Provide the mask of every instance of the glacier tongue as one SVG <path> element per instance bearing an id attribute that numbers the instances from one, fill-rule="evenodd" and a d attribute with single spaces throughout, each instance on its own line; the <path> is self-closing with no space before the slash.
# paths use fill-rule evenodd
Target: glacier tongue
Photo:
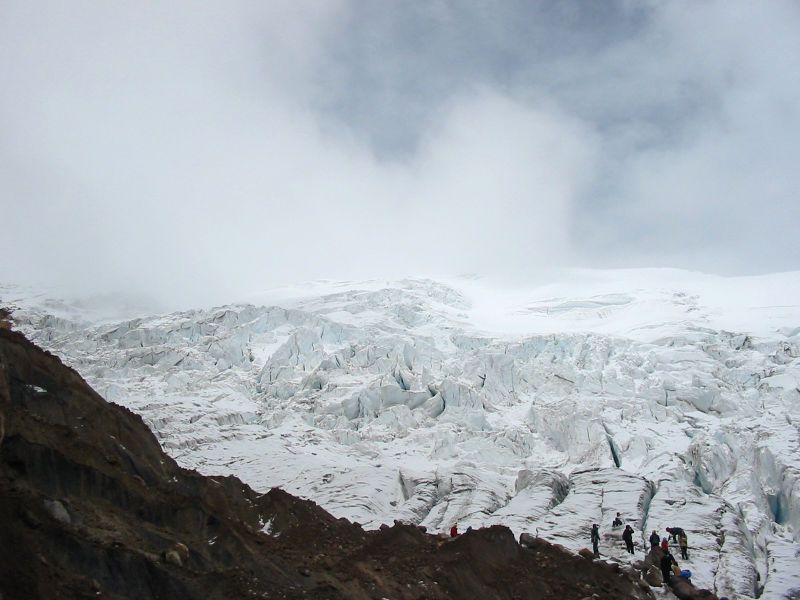
<path id="1" fill-rule="evenodd" d="M 772 292 L 800 291 L 800 274 L 784 274 L 753 280 L 730 280 L 674 271 L 572 273 L 574 279 L 512 295 L 483 294 L 475 281 L 436 282 L 428 280 L 328 284 L 271 292 L 271 306 L 241 304 L 112 322 L 70 318 L 70 310 L 16 295 L 14 317 L 19 328 L 79 371 L 104 396 L 139 413 L 180 464 L 211 474 L 234 473 L 256 488 L 278 486 L 314 500 L 333 513 L 372 527 L 400 518 L 443 532 L 456 522 L 461 529 L 499 523 L 553 540 L 575 551 L 588 545 L 591 523 L 601 524 L 601 553 L 618 561 L 632 561 L 611 522 L 617 511 L 635 528 L 638 558 L 653 528 L 663 537 L 667 526 L 682 526 L 689 534 L 689 561 L 694 583 L 732 598 L 780 598 L 800 587 L 796 566 L 800 536 L 800 311 L 770 300 Z"/>

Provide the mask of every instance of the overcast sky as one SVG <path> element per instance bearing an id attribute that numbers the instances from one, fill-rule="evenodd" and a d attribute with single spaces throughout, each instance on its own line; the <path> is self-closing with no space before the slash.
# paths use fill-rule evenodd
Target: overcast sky
<path id="1" fill-rule="evenodd" d="M 280 283 L 303 280 L 473 273 L 521 282 L 549 266 L 670 266 L 727 274 L 800 270 L 800 5 L 797 1 L 484 1 L 480 0 L 195 2 L 1 0 L 0 5 L 0 279 L 61 284 L 88 291 L 132 290 L 169 298 L 222 300 Z"/>

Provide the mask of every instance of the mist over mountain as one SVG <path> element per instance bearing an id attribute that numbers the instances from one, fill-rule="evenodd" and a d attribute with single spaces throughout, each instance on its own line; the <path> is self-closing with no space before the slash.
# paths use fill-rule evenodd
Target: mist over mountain
<path id="1" fill-rule="evenodd" d="M 476 272 L 502 281 L 527 283 L 549 267 L 674 267 L 728 275 L 758 274 L 798 269 L 799 178 L 794 159 L 800 128 L 800 84 L 789 74 L 800 70 L 800 10 L 795 2 L 609 2 L 594 7 L 582 2 L 433 3 L 391 6 L 354 0 L 327 2 L 208 2 L 200 9 L 181 1 L 166 7 L 124 1 L 105 7 L 85 0 L 69 4 L 10 0 L 3 3 L 0 36 L 0 124 L 0 194 L 6 228 L 0 242 L 2 281 L 65 286 L 78 293 L 137 292 L 182 306 L 228 302 L 255 289 L 316 279 L 443 277 Z"/>

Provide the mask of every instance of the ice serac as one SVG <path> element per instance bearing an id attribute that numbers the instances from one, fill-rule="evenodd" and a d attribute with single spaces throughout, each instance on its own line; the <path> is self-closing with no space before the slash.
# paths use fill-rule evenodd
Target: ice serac
<path id="1" fill-rule="evenodd" d="M 138 411 L 179 464 L 211 474 L 236 474 L 258 490 L 278 486 L 321 503 L 328 511 L 374 528 L 398 519 L 440 531 L 499 524 L 578 550 L 588 545 L 591 523 L 601 524 L 601 555 L 622 564 L 639 559 L 653 528 L 663 537 L 667 526 L 681 526 L 689 532 L 689 559 L 678 561 L 693 572 L 693 583 L 733 598 L 780 598 L 799 586 L 789 563 L 800 547 L 800 308 L 774 298 L 800 295 L 800 273 L 729 279 L 671 270 L 603 271 L 575 271 L 549 284 L 517 291 L 499 291 L 474 280 L 323 283 L 271 291 L 259 302 L 153 316 L 145 313 L 121 322 L 95 322 L 83 311 L 78 321 L 64 303 L 46 303 L 14 293 L 16 325 L 78 370 L 106 397 Z M 617 511 L 635 528 L 636 554 L 631 558 L 611 523 Z"/>
<path id="2" fill-rule="evenodd" d="M 570 480 L 557 470 L 548 470 L 532 471 L 524 469 L 519 472 L 515 482 L 514 493 L 509 502 L 492 513 L 487 522 L 494 524 L 505 524 L 520 535 L 527 532 L 538 533 L 543 517 L 566 498 L 570 490 Z"/>

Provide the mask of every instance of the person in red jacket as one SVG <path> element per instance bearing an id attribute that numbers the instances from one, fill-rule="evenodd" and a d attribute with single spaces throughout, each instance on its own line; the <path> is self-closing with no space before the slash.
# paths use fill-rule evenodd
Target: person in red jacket
<path id="1" fill-rule="evenodd" d="M 669 544 L 667 538 L 662 538 L 661 544 L 661 548 L 664 552 L 668 552 L 669 550 Z"/>
<path id="2" fill-rule="evenodd" d="M 457 537 L 458 535 L 457 527 L 457 523 L 454 523 L 450 530 L 450 537 L 453 538 Z"/>

